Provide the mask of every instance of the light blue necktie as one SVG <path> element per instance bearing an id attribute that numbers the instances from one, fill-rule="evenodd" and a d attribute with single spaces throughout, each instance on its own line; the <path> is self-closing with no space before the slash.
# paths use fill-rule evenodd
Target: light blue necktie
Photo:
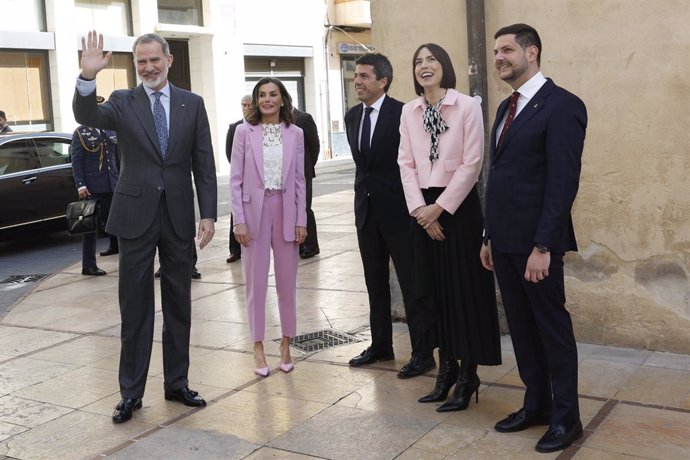
<path id="1" fill-rule="evenodd" d="M 162 157 L 165 158 L 167 152 L 168 140 L 168 134 L 167 121 L 165 111 L 160 99 L 163 93 L 161 92 L 153 92 L 156 99 L 153 106 L 153 112 L 154 120 L 161 151 Z"/>

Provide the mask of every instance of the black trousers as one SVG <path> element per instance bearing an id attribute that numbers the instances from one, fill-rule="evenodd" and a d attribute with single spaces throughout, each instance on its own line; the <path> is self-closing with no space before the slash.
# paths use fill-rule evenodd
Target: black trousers
<path id="1" fill-rule="evenodd" d="M 518 254 L 504 253 L 493 248 L 492 253 L 495 270 L 510 331 L 520 376 L 526 387 L 523 407 L 529 411 L 551 413 L 552 424 L 564 424 L 568 426 L 579 419 L 578 386 L 578 361 L 576 344 L 570 314 L 565 308 L 565 295 L 562 253 L 552 253 L 548 277 L 537 283 L 527 282 L 524 277 L 528 254 Z"/>
<path id="2" fill-rule="evenodd" d="M 231 213 L 230 229 L 229 240 L 229 252 L 232 254 L 241 255 L 241 244 L 237 241 L 233 232 L 234 219 Z"/>
<path id="3" fill-rule="evenodd" d="M 97 268 L 97 263 L 96 258 L 98 233 L 88 233 L 83 235 L 82 239 L 82 269 Z M 113 194 L 112 192 L 108 193 L 92 193 L 91 198 L 101 202 L 100 212 L 106 214 L 99 216 L 103 223 L 107 222 L 107 215 L 111 205 Z M 118 242 L 117 237 L 109 234 L 105 234 L 110 238 L 109 247 L 114 249 L 118 249 Z"/>
<path id="4" fill-rule="evenodd" d="M 188 385 L 190 327 L 191 323 L 191 276 L 194 242 L 180 240 L 171 224 L 165 199 L 161 198 L 158 213 L 150 227 L 141 237 L 134 239 L 119 238 L 120 253 L 119 258 L 120 273 L 119 284 L 119 297 L 121 317 L 121 350 L 119 372 L 120 391 L 123 398 L 138 398 L 143 396 L 149 367 L 153 339 L 155 310 L 153 266 L 155 254 L 158 247 L 161 270 L 161 299 L 163 318 L 162 346 L 163 350 L 164 384 L 166 390 L 178 390 Z"/>
<path id="5" fill-rule="evenodd" d="M 307 237 L 300 248 L 301 251 L 310 250 L 308 251 L 318 250 L 319 248 L 316 223 L 314 213 L 312 209 L 312 193 L 313 191 L 312 178 L 306 178 L 306 204 L 307 226 Z"/>
<path id="6" fill-rule="evenodd" d="M 370 305 L 370 322 L 373 350 L 385 352 L 392 350 L 391 294 L 389 262 L 392 259 L 402 293 L 410 336 L 413 355 L 425 358 L 432 355 L 434 346 L 432 342 L 434 336 L 433 323 L 425 322 L 422 312 L 417 307 L 417 296 L 413 287 L 412 242 L 410 226 L 392 232 L 382 230 L 375 207 L 370 200 L 365 223 L 362 228 L 357 230 L 358 240 Z"/>

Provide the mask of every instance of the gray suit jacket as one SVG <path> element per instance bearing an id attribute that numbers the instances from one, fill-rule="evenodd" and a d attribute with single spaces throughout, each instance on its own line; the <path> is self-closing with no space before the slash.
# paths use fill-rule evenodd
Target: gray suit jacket
<path id="1" fill-rule="evenodd" d="M 95 92 L 88 96 L 80 96 L 77 91 L 72 104 L 76 119 L 79 123 L 104 129 L 116 130 L 118 136 L 121 161 L 120 177 L 115 192 L 107 225 L 107 232 L 128 239 L 138 238 L 148 229 L 156 216 L 161 196 L 165 196 L 168 212 L 176 233 L 182 240 L 191 240 L 195 237 L 194 192 L 190 171 L 193 172 L 201 218 L 217 218 L 217 187 L 214 158 L 207 114 L 202 97 L 188 91 L 170 85 L 170 123 L 168 148 L 165 160 L 161 155 L 149 99 L 143 87 L 139 84 L 135 89 L 114 91 L 106 103 L 97 104 Z"/>

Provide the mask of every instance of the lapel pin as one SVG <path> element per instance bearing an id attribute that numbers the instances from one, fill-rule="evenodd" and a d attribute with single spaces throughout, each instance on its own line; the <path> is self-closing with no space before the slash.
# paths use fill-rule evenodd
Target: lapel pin
<path id="1" fill-rule="evenodd" d="M 184 108 L 185 106 L 185 104 L 181 104 L 181 107 Z"/>
<path id="2" fill-rule="evenodd" d="M 538 107 L 538 103 L 535 103 L 533 107 L 533 108 L 537 108 Z"/>

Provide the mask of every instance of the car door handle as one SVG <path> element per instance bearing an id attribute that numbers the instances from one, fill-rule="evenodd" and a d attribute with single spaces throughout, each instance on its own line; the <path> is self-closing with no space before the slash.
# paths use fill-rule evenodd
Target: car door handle
<path id="1" fill-rule="evenodd" d="M 37 176 L 33 176 L 26 178 L 22 179 L 22 182 L 25 184 L 29 184 L 34 182 L 37 180 Z"/>

